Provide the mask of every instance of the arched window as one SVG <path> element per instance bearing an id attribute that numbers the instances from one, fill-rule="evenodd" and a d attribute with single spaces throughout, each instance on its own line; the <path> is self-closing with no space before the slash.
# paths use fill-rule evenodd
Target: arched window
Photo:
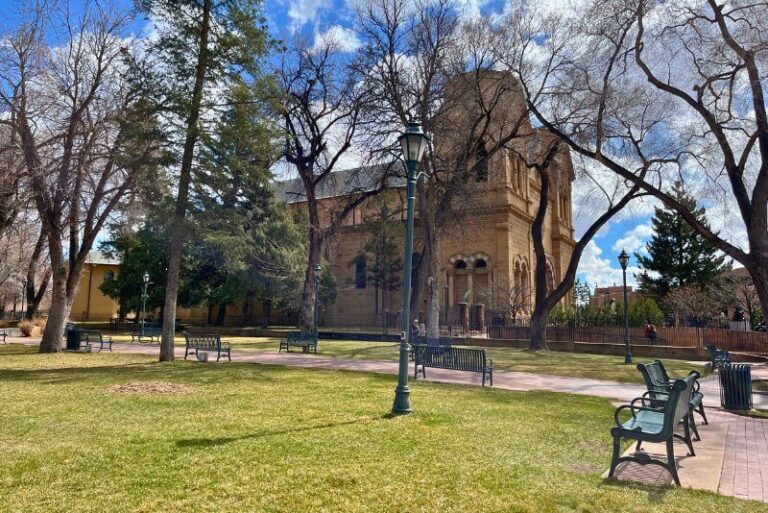
<path id="1" fill-rule="evenodd" d="M 103 282 L 112 282 L 114 279 L 114 272 L 110 270 L 106 271 L 103 276 Z"/>
<path id="2" fill-rule="evenodd" d="M 477 259 L 474 264 L 474 267 L 477 268 L 487 268 L 487 264 L 486 260 L 482 259 Z"/>
<path id="3" fill-rule="evenodd" d="M 356 289 L 365 289 L 367 284 L 366 282 L 367 274 L 367 263 L 365 257 L 358 257 L 355 263 L 355 285 Z"/>
<path id="4" fill-rule="evenodd" d="M 480 142 L 480 146 L 477 150 L 475 155 L 476 159 L 476 180 L 479 182 L 488 181 L 488 154 L 484 142 Z"/>
<path id="5" fill-rule="evenodd" d="M 467 267 L 467 265 L 465 261 L 461 260 L 457 260 L 454 264 L 454 269 L 466 269 Z"/>

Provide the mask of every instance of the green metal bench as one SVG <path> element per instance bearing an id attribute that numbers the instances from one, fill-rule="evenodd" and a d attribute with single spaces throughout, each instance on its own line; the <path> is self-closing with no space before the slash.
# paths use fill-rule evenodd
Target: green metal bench
<path id="1" fill-rule="evenodd" d="M 615 427 L 610 430 L 613 441 L 613 455 L 608 478 L 614 477 L 616 468 L 620 463 L 631 461 L 641 465 L 652 464 L 661 466 L 668 470 L 674 480 L 675 484 L 680 485 L 674 453 L 674 438 L 682 439 L 687 445 L 691 456 L 695 456 L 688 420 L 690 413 L 690 401 L 694 386 L 699 376 L 698 372 L 694 371 L 684 379 L 678 379 L 671 385 L 665 402 L 658 399 L 651 400 L 647 397 L 636 398 L 628 405 L 622 405 L 614 413 Z M 644 453 L 621 457 L 621 439 L 637 440 L 638 444 L 645 442 L 666 442 L 667 462 L 655 459 Z M 622 422 L 619 417 L 623 411 L 629 411 L 632 416 L 627 420 Z M 684 435 L 676 433 L 675 428 L 682 421 L 684 429 Z"/>
<path id="2" fill-rule="evenodd" d="M 156 338 L 158 343 L 162 335 L 162 328 L 158 327 L 147 327 L 145 326 L 143 330 L 139 329 L 131 334 L 131 343 L 137 340 L 139 343 L 143 343 L 143 339 L 149 338 L 150 343 L 155 341 Z"/>
<path id="3" fill-rule="evenodd" d="M 301 347 L 304 352 L 312 352 L 317 353 L 318 343 L 318 337 L 316 333 L 311 333 L 291 332 L 284 338 L 279 341 L 279 353 L 284 349 L 289 353 L 291 347 Z"/>
<path id="4" fill-rule="evenodd" d="M 493 387 L 493 372 L 492 361 L 487 358 L 485 350 L 479 349 L 421 345 L 413 345 L 415 372 L 414 379 L 418 378 L 419 371 L 425 379 L 426 377 L 425 368 L 428 367 L 482 373 L 482 385 L 485 386 L 487 376 Z"/>
<path id="5" fill-rule="evenodd" d="M 674 381 L 669 376 L 662 362 L 657 359 L 650 363 L 646 364 L 638 364 L 637 367 L 643 377 L 647 390 L 646 396 L 652 400 L 659 399 L 664 402 Z M 703 395 L 700 391 L 700 384 L 697 379 L 694 385 L 690 401 L 690 416 L 689 421 L 697 441 L 701 439 L 697 429 L 693 413 L 697 412 L 702 418 L 706 426 L 708 423 L 703 403 Z"/>
<path id="6" fill-rule="evenodd" d="M 722 367 L 731 363 L 731 360 L 729 352 L 725 350 L 721 350 L 717 349 L 715 345 L 709 344 L 706 348 L 710 355 L 712 362 L 713 370 L 718 369 Z"/>
<path id="7" fill-rule="evenodd" d="M 5 330 L 0 330 L 0 338 L 4 344 L 7 344 L 6 340 L 7 334 Z"/>
<path id="8" fill-rule="evenodd" d="M 103 350 L 106 344 L 109 351 L 112 352 L 112 341 L 111 337 L 104 337 L 100 331 L 94 330 L 80 330 L 80 342 L 93 347 L 97 342 L 99 345 L 99 353 Z"/>
<path id="9" fill-rule="evenodd" d="M 197 355 L 199 351 L 213 352 L 217 352 L 217 362 L 221 359 L 222 353 L 226 353 L 228 360 L 231 361 L 231 348 L 228 342 L 222 342 L 219 335 L 215 334 L 193 334 L 185 333 L 186 344 L 184 360 L 186 360 L 188 355 L 193 353 Z"/>

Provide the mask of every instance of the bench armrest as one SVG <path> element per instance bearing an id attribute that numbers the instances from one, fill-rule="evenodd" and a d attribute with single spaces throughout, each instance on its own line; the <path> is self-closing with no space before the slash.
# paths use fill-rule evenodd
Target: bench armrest
<path id="1" fill-rule="evenodd" d="M 614 413 L 614 418 L 616 425 L 621 428 L 622 424 L 619 420 L 619 415 L 623 410 L 628 409 L 631 413 L 633 417 L 636 417 L 635 411 L 647 411 L 656 413 L 660 413 L 658 409 L 648 407 L 640 406 L 635 406 L 631 404 L 629 405 L 622 405 L 618 407 Z"/>

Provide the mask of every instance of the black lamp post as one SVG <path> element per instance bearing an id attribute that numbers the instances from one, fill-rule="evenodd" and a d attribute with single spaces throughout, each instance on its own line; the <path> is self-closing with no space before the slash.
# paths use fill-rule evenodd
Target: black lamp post
<path id="1" fill-rule="evenodd" d="M 317 264 L 314 266 L 315 278 L 315 282 L 316 288 L 315 293 L 314 316 L 314 332 L 317 337 L 319 335 L 318 320 L 319 322 L 318 302 L 320 291 L 320 276 L 322 269 L 321 264 Z"/>
<path id="2" fill-rule="evenodd" d="M 407 128 L 399 139 L 407 170 L 407 225 L 405 246 L 403 284 L 402 293 L 402 324 L 399 362 L 398 383 L 392 413 L 396 415 L 407 414 L 412 411 L 410 400 L 410 389 L 408 383 L 408 362 L 410 330 L 409 325 L 409 313 L 410 305 L 414 223 L 415 189 L 418 168 L 424 154 L 429 139 L 418 122 L 410 122 Z"/>
<path id="3" fill-rule="evenodd" d="M 143 275 L 143 287 L 142 298 L 141 321 L 141 337 L 145 336 L 144 335 L 145 329 L 146 303 L 148 292 L 148 286 L 150 278 L 149 274 L 146 271 Z"/>
<path id="4" fill-rule="evenodd" d="M 625 354 L 625 364 L 632 364 L 631 343 L 628 328 L 628 297 L 627 292 L 626 271 L 629 260 L 629 256 L 623 248 L 618 258 L 623 274 L 623 290 L 624 312 L 624 332 Z"/>

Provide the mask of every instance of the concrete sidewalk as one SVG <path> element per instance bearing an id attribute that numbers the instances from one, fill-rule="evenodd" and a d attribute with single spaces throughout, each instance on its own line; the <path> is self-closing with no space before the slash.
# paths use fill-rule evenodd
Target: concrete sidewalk
<path id="1" fill-rule="evenodd" d="M 677 451 L 682 486 L 705 489 L 736 497 L 768 502 L 768 420 L 740 416 L 717 410 L 720 404 L 719 383 L 715 374 L 701 380 L 701 390 L 704 394 L 710 426 L 699 425 L 702 441 L 695 444 L 696 458 L 686 457 L 687 451 L 681 447 Z M 642 395 L 645 386 L 610 381 L 522 372 L 494 370 L 494 388 L 518 391 L 545 391 L 601 397 L 624 403 Z M 343 370 L 397 375 L 398 362 L 357 359 L 347 359 L 300 353 L 261 353 L 232 350 L 232 361 L 271 365 L 278 365 L 317 369 Z M 654 466 L 642 467 L 630 463 L 624 465 L 617 477 L 656 485 L 668 485 L 672 480 L 664 470 Z M 426 381 L 481 386 L 481 378 L 479 374 L 438 369 L 428 369 Z M 147 344 L 113 343 L 113 350 L 117 352 L 159 355 L 159 346 Z M 753 394 L 755 408 L 768 409 L 768 396 Z M 9 338 L 7 342 L 37 345 L 39 340 Z M 644 450 L 653 453 L 658 452 L 660 448 L 648 443 Z M 177 358 L 183 359 L 184 348 L 175 347 Z M 758 367 L 754 375 L 762 377 L 768 370 Z"/>

